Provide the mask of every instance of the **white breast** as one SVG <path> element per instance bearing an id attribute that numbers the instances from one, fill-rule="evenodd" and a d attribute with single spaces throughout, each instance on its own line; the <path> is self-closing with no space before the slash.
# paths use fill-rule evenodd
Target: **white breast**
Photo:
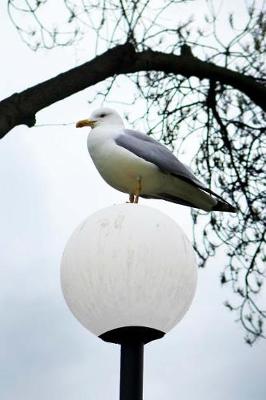
<path id="1" fill-rule="evenodd" d="M 163 176 L 155 165 L 142 159 L 124 148 L 116 144 L 114 139 L 122 133 L 122 130 L 114 127 L 113 129 L 94 128 L 89 135 L 87 143 L 89 152 L 96 167 L 105 181 L 115 188 L 123 192 L 130 193 L 134 193 L 138 184 L 138 178 L 141 178 L 142 182 L 142 193 L 156 193 L 161 185 L 162 184 Z"/>

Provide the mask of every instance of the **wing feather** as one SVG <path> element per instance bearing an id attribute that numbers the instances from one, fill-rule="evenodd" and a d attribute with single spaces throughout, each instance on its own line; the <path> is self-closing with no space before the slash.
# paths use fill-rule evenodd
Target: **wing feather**
<path id="1" fill-rule="evenodd" d="M 170 174 L 183 180 L 216 197 L 219 201 L 219 206 L 223 211 L 227 211 L 236 212 L 235 208 L 214 192 L 197 179 L 190 169 L 181 162 L 164 146 L 149 136 L 134 130 L 124 129 L 121 135 L 117 136 L 115 140 L 116 144 L 126 149 L 147 161 L 154 164 L 164 173 Z"/>
<path id="2" fill-rule="evenodd" d="M 183 164 L 164 146 L 152 138 L 137 131 L 132 130 L 124 129 L 122 134 L 115 139 L 116 144 L 125 148 L 138 156 L 143 159 L 156 165 L 162 172 L 171 174 L 188 182 L 194 185 L 203 189 L 206 189 L 204 185 L 198 180 L 190 170 L 190 169 Z"/>

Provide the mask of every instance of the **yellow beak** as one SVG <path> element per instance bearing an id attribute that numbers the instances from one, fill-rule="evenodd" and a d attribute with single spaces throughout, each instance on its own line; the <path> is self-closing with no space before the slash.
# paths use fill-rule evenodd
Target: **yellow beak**
<path id="1" fill-rule="evenodd" d="M 86 126 L 91 126 L 89 127 L 93 128 L 96 122 L 95 120 L 87 119 L 83 119 L 85 120 L 81 120 L 76 123 L 76 128 L 80 128 Z"/>

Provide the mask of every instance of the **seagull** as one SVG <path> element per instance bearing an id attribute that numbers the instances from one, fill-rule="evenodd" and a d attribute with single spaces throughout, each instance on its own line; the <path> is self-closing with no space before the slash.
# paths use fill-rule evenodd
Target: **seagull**
<path id="1" fill-rule="evenodd" d="M 110 108 L 100 108 L 93 112 L 89 118 L 81 120 L 76 123 L 77 128 L 88 126 L 92 128 L 88 136 L 87 143 L 89 153 L 97 169 L 105 181 L 114 188 L 129 195 L 129 203 L 138 203 L 140 197 L 151 199 L 159 199 L 203 210 L 207 212 L 213 211 L 236 212 L 236 208 L 230 204 L 198 180 L 189 168 L 178 160 L 169 149 L 149 136 L 138 131 L 125 128 L 122 118 L 116 111 Z"/>

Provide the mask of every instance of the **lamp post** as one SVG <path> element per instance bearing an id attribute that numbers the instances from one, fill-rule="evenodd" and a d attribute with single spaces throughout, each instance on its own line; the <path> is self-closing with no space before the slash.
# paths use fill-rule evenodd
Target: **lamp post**
<path id="1" fill-rule="evenodd" d="M 90 331 L 105 341 L 121 344 L 120 393 L 120 400 L 142 400 L 143 372 L 143 348 L 146 343 L 162 337 L 180 321 L 190 306 L 196 289 L 197 271 L 194 253 L 191 244 L 179 226 L 170 218 L 159 211 L 146 206 L 131 204 L 124 204 L 107 208 L 97 212 L 85 220 L 74 232 L 66 245 L 61 264 L 61 280 L 64 297 L 70 309 L 77 319 Z"/>

